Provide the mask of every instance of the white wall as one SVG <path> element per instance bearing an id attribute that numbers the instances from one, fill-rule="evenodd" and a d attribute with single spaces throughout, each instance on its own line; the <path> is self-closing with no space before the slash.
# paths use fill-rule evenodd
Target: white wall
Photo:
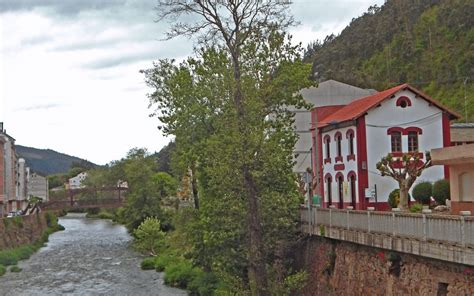
<path id="1" fill-rule="evenodd" d="M 386 100 L 378 107 L 369 111 L 366 117 L 367 151 L 368 161 L 367 165 L 369 172 L 369 187 L 372 188 L 377 184 L 377 189 L 378 201 L 387 201 L 389 195 L 392 190 L 398 188 L 397 182 L 388 176 L 381 177 L 376 167 L 376 163 L 384 156 L 391 151 L 391 139 L 386 130 L 391 127 L 399 127 L 406 128 L 411 126 L 422 128 L 422 134 L 418 136 L 419 148 L 420 152 L 428 151 L 434 148 L 438 148 L 443 147 L 442 115 L 441 110 L 434 106 L 430 106 L 428 102 L 421 98 L 416 98 L 414 93 L 408 90 L 397 92 L 394 98 Z M 444 171 L 443 166 L 433 166 L 424 171 L 415 184 L 421 181 L 435 181 L 444 178 Z M 411 100 L 412 106 L 406 108 L 396 107 L 396 101 L 401 96 L 406 96 Z M 408 152 L 408 142 L 407 135 L 402 135 L 402 152 Z"/>
<path id="2" fill-rule="evenodd" d="M 323 152 L 322 155 L 323 169 L 324 191 L 324 198 L 326 202 L 328 202 L 327 187 L 325 177 L 328 172 L 332 177 L 332 203 L 339 203 L 338 186 L 335 177 L 338 172 L 341 172 L 344 176 L 344 188 L 343 192 L 344 202 L 348 203 L 351 202 L 351 198 L 350 185 L 348 181 L 348 173 L 351 171 L 355 171 L 357 180 L 358 180 L 357 171 L 357 155 L 356 156 L 356 160 L 347 161 L 347 155 L 349 155 L 349 142 L 345 135 L 350 128 L 354 131 L 354 144 L 353 142 L 354 152 L 357 154 L 357 140 L 356 126 L 351 126 L 349 127 L 341 128 L 322 133 L 323 144 L 321 148 Z M 337 155 L 337 143 L 334 138 L 334 137 L 337 132 L 341 132 L 342 136 L 342 141 L 341 143 L 343 162 L 345 169 L 340 171 L 334 171 L 334 165 L 336 164 L 335 159 Z M 324 164 L 324 159 L 326 159 L 326 145 L 324 142 L 325 135 L 329 135 L 331 140 L 330 145 L 330 149 L 331 163 Z M 358 203 L 358 185 L 356 180 L 356 199 Z M 336 163 L 340 164 L 341 162 Z"/>

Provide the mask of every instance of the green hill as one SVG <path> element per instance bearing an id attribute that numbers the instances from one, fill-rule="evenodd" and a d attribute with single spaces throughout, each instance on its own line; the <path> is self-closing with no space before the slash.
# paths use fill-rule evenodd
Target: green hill
<path id="1" fill-rule="evenodd" d="M 329 36 L 322 42 L 317 41 L 309 45 L 305 55 L 305 61 L 313 63 L 313 69 L 316 78 L 321 80 L 334 79 L 361 87 L 382 90 L 395 85 L 407 82 L 463 115 L 467 114 L 467 120 L 474 120 L 474 100 L 472 94 L 474 90 L 474 0 L 388 0 L 382 7 L 372 6 L 365 14 L 355 19 L 337 36 Z"/>
<path id="2" fill-rule="evenodd" d="M 38 149 L 30 147 L 20 146 L 22 145 L 16 145 L 16 151 L 18 155 L 26 160 L 27 166 L 29 166 L 32 171 L 37 172 L 44 175 L 49 175 L 61 173 L 66 173 L 70 170 L 72 163 L 80 163 L 84 167 L 95 167 L 96 165 L 86 160 L 80 158 L 57 152 L 53 150 L 49 149 Z"/>

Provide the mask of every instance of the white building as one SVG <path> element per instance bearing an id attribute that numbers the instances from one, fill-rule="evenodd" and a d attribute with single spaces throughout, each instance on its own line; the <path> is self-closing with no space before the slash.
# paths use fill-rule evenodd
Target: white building
<path id="1" fill-rule="evenodd" d="M 45 202 L 49 201 L 48 179 L 45 177 L 33 172 L 29 174 L 28 179 L 28 197 L 35 196 L 41 198 L 43 202 Z"/>
<path id="2" fill-rule="evenodd" d="M 329 80 L 319 83 L 318 87 L 303 88 L 300 92 L 306 102 L 312 105 L 312 108 L 331 107 L 335 106 L 340 107 L 348 104 L 354 100 L 361 97 L 371 95 L 377 91 L 369 89 L 363 89 L 333 80 Z M 292 109 L 291 111 L 295 113 L 295 129 L 298 135 L 298 139 L 293 151 L 295 163 L 293 170 L 296 173 L 303 173 L 309 168 L 313 169 L 316 159 L 312 159 L 312 150 L 317 148 L 312 141 L 312 122 L 317 121 L 316 114 L 312 115 L 311 108 L 309 109 Z"/>
<path id="3" fill-rule="evenodd" d="M 459 117 L 456 113 L 450 111 L 429 97 L 407 84 L 404 84 L 354 101 L 332 113 L 316 123 L 318 128 L 319 144 L 322 148 L 319 154 L 321 160 L 318 164 L 322 171 L 323 180 L 318 193 L 324 197 L 324 205 L 328 206 L 332 204 L 342 208 L 346 206 L 353 206 L 357 209 L 364 209 L 370 206 L 375 206 L 379 210 L 388 208 L 387 199 L 392 190 L 398 188 L 397 182 L 389 177 L 382 177 L 376 168 L 376 163 L 389 153 L 396 157 L 408 152 L 425 154 L 422 152 L 437 148 L 450 146 L 450 120 Z M 442 166 L 434 166 L 425 170 L 417 180 L 434 181 L 448 177 L 448 170 Z M 374 198 L 367 198 L 366 193 L 377 188 L 377 204 Z"/>
<path id="4" fill-rule="evenodd" d="M 74 177 L 69 179 L 68 182 L 68 188 L 71 189 L 77 189 L 84 188 L 84 186 L 82 183 L 87 177 L 87 172 L 83 172 Z"/>

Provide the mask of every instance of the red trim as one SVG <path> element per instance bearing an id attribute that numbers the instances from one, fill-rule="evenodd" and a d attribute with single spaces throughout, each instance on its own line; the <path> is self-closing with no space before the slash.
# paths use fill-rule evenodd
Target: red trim
<path id="1" fill-rule="evenodd" d="M 337 174 L 336 172 L 335 179 L 336 181 L 339 180 L 339 177 L 343 179 L 341 180 L 344 181 L 344 176 L 342 172 L 338 172 Z"/>
<path id="2" fill-rule="evenodd" d="M 359 200 L 358 201 L 359 209 L 364 209 L 367 207 L 365 197 L 365 189 L 368 188 L 367 151 L 367 144 L 366 131 L 365 116 L 364 116 L 357 119 L 357 130 L 356 128 L 357 136 L 357 153 L 358 157 L 357 166 L 357 174 L 359 178 L 358 181 L 358 196 Z M 366 165 L 366 169 L 361 169 L 364 161 Z"/>
<path id="3" fill-rule="evenodd" d="M 320 149 L 318 149 L 317 153 L 319 153 L 319 163 L 315 165 L 317 165 L 319 166 L 320 176 L 318 176 L 318 180 L 319 184 L 323 184 L 323 185 L 323 186 L 319 186 L 319 193 L 322 198 L 323 202 L 324 200 L 324 186 L 323 178 L 324 174 L 323 160 L 323 146 L 322 135 L 320 131 L 318 130 L 317 129 L 318 136 L 318 140 Z M 316 149 L 313 150 L 316 151 Z"/>
<path id="4" fill-rule="evenodd" d="M 357 176 L 355 172 L 354 171 L 350 171 L 347 175 L 347 178 L 348 180 L 352 177 L 356 178 L 354 179 L 357 180 Z"/>
<path id="5" fill-rule="evenodd" d="M 449 147 L 451 142 L 450 133 L 450 122 L 449 115 L 447 112 L 443 112 L 442 117 L 442 123 L 443 143 L 443 147 Z M 444 166 L 444 175 L 445 179 L 449 180 L 449 166 L 445 165 Z"/>
<path id="6" fill-rule="evenodd" d="M 330 158 L 326 158 L 325 160 L 324 158 L 324 164 L 331 163 L 331 159 Z"/>
<path id="7" fill-rule="evenodd" d="M 338 162 L 343 162 L 343 157 L 341 156 L 336 156 L 335 159 L 336 164 Z"/>
<path id="8" fill-rule="evenodd" d="M 367 203 L 367 207 L 373 207 L 378 211 L 391 211 L 391 206 L 387 203 L 389 202 L 380 202 L 374 203 L 376 202 L 369 202 L 371 203 Z"/>
<path id="9" fill-rule="evenodd" d="M 352 129 L 348 129 L 346 133 L 346 138 L 349 139 L 349 135 L 350 137 L 351 133 L 354 137 L 354 130 Z"/>
<path id="10" fill-rule="evenodd" d="M 412 106 L 411 100 L 407 97 L 406 96 L 402 96 L 398 98 L 396 102 L 396 106 L 401 107 L 402 102 L 406 102 L 406 107 L 408 107 Z"/>
<path id="11" fill-rule="evenodd" d="M 354 160 L 354 162 L 356 158 L 354 154 L 350 155 L 347 155 L 347 161 Z"/>
<path id="12" fill-rule="evenodd" d="M 412 156 L 415 154 L 412 152 L 405 153 L 403 152 L 391 152 L 390 154 L 394 157 L 401 157 L 405 154 L 408 154 Z M 420 159 L 423 159 L 424 158 L 424 154 L 422 152 L 418 152 L 417 154 Z"/>
<path id="13" fill-rule="evenodd" d="M 325 183 L 328 179 L 331 179 L 332 182 L 332 177 L 330 173 L 326 173 L 324 177 L 324 179 Z"/>
<path id="14" fill-rule="evenodd" d="M 323 139 L 323 142 L 326 143 L 326 141 L 330 141 L 330 136 L 327 134 L 326 134 Z"/>
<path id="15" fill-rule="evenodd" d="M 415 132 L 421 135 L 422 133 L 422 129 L 418 127 L 407 127 L 406 129 L 405 127 L 403 134 L 406 135 L 410 132 Z"/>
<path id="16" fill-rule="evenodd" d="M 390 135 L 395 132 L 401 132 L 399 133 L 404 134 L 404 129 L 400 127 L 392 127 L 387 130 L 387 135 Z"/>
<path id="17" fill-rule="evenodd" d="M 339 137 L 341 139 L 342 139 L 342 135 L 340 131 L 336 132 L 334 136 L 334 140 L 337 141 Z"/>
<path id="18" fill-rule="evenodd" d="M 340 171 L 345 169 L 345 165 L 343 164 L 335 164 L 334 166 L 334 170 L 336 171 Z"/>

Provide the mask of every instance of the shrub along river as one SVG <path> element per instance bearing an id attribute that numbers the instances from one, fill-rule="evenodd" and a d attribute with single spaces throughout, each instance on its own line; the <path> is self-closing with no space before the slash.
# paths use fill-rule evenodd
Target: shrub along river
<path id="1" fill-rule="evenodd" d="M 163 284 L 163 274 L 152 271 L 141 271 L 140 266 L 141 256 L 130 248 L 131 238 L 124 227 L 107 220 L 91 219 L 85 218 L 84 214 L 69 214 L 59 219 L 59 223 L 65 227 L 65 231 L 56 232 L 50 236 L 46 247 L 42 248 L 27 260 L 22 261 L 17 265 L 24 270 L 18 273 L 9 272 L 0 278 L 0 295 L 127 295 L 158 295 L 162 296 L 175 295 L 187 295 L 185 291 L 168 287 Z"/>

